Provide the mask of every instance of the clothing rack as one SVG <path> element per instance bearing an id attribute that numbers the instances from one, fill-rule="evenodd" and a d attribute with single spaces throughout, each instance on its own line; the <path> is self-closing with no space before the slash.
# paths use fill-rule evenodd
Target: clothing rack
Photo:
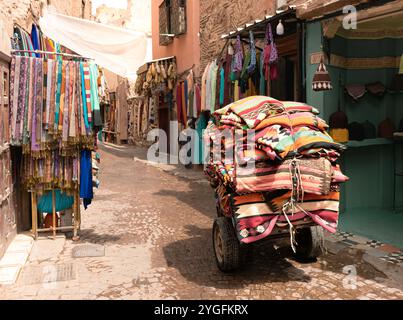
<path id="1" fill-rule="evenodd" d="M 18 53 L 30 53 L 43 54 L 54 55 L 58 55 L 68 57 L 81 59 L 86 60 L 94 60 L 90 58 L 89 58 L 74 54 L 64 53 L 55 52 L 39 50 L 14 50 L 15 49 L 11 50 L 12 55 L 13 54 Z"/>
<path id="2" fill-rule="evenodd" d="M 31 203 L 32 211 L 31 209 L 32 217 L 32 229 L 31 231 L 34 236 L 35 241 L 38 237 L 38 233 L 43 232 L 53 232 L 53 238 L 56 238 L 57 231 L 73 231 L 73 241 L 79 240 L 78 231 L 80 230 L 81 222 L 80 203 L 80 199 L 78 190 L 74 192 L 74 197 L 72 222 L 72 226 L 59 227 L 55 227 L 56 225 L 57 214 L 56 211 L 56 203 L 55 190 L 51 190 L 52 194 L 52 226 L 49 228 L 38 228 L 37 193 L 31 190 Z"/>

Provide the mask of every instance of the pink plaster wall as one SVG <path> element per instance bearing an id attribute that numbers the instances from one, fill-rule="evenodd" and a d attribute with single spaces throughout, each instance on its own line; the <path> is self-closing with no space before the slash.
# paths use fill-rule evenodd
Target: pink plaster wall
<path id="1" fill-rule="evenodd" d="M 195 66 L 194 71 L 196 76 L 200 76 L 200 42 L 198 32 L 199 34 L 200 22 L 200 5 L 199 0 L 186 0 L 187 12 L 186 11 L 187 24 L 187 32 L 179 37 L 174 38 L 173 42 L 166 46 L 159 46 L 159 7 L 163 0 L 152 0 L 152 29 L 153 59 L 158 59 L 171 56 L 176 56 L 177 60 L 178 74 L 192 67 L 193 63 Z"/>

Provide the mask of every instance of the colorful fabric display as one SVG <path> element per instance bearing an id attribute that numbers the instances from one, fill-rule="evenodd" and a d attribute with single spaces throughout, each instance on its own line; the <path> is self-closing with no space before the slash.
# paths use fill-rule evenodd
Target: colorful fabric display
<path id="1" fill-rule="evenodd" d="M 335 142 L 327 132 L 328 126 L 325 121 L 318 117 L 318 109 L 300 102 L 280 101 L 266 96 L 252 96 L 230 104 L 214 112 L 205 132 L 204 141 L 211 148 L 205 172 L 212 185 L 216 187 L 218 201 L 224 214 L 232 218 L 240 241 L 247 244 L 268 237 L 276 228 L 294 228 L 296 224 L 316 223 L 330 232 L 336 233 L 339 207 L 339 184 L 349 180 L 341 171 L 337 161 L 345 146 Z"/>
<path id="2" fill-rule="evenodd" d="M 95 141 L 94 132 L 94 126 L 101 125 L 97 84 L 97 66 L 91 62 L 64 61 L 59 55 L 56 59 L 34 57 L 22 55 L 12 57 L 10 77 L 10 111 L 11 145 L 22 146 L 23 157 L 22 166 L 23 170 L 22 174 L 24 186 L 28 189 L 41 193 L 48 190 L 57 189 L 70 196 L 81 184 L 79 167 L 80 157 L 80 150 L 92 150 Z M 32 35 L 36 47 L 42 41 L 37 30 Z M 57 48 L 53 42 L 48 41 L 49 48 Z"/>

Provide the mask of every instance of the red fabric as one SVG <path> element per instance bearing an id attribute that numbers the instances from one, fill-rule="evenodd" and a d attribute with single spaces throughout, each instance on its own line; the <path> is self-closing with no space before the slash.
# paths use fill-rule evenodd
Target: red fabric
<path id="1" fill-rule="evenodd" d="M 200 115 L 201 111 L 201 91 L 199 85 L 195 85 L 196 104 L 197 116 L 198 117 Z"/>
<path id="2" fill-rule="evenodd" d="M 176 88 L 176 96 L 177 112 L 177 116 L 178 122 L 179 122 L 183 123 L 182 110 L 182 88 L 181 83 L 179 83 Z"/>

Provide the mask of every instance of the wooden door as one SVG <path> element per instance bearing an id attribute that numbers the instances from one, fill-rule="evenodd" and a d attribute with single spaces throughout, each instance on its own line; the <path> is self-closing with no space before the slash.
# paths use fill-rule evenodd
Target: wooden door
<path id="1" fill-rule="evenodd" d="M 8 245 L 14 237 L 16 233 L 16 228 L 15 209 L 13 205 L 12 194 L 13 190 L 11 168 L 11 155 L 9 143 L 9 60 L 6 56 L 0 55 L 0 257 L 3 255 Z"/>

